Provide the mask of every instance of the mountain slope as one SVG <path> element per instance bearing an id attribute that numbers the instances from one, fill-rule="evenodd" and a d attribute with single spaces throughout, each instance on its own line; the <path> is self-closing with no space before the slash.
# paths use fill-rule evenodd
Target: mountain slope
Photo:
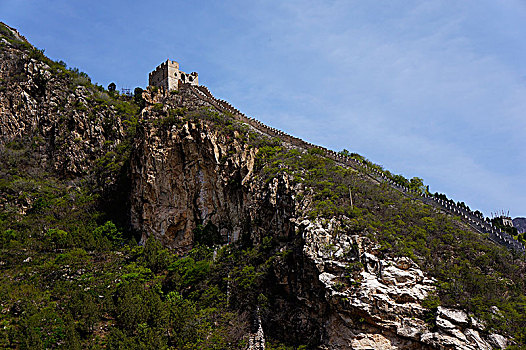
<path id="1" fill-rule="evenodd" d="M 514 218 L 513 221 L 514 227 L 517 228 L 518 232 L 521 233 L 522 233 L 526 232 L 526 218 L 518 217 L 519 218 Z"/>
<path id="2" fill-rule="evenodd" d="M 86 75 L 49 60 L 13 30 L 1 24 L 0 149 L 2 179 L 0 197 L 1 266 L 3 273 L 0 289 L 3 303 L 1 345 L 7 348 L 207 348 L 228 349 L 255 346 L 259 325 L 270 348 L 298 347 L 335 349 L 346 348 L 433 348 L 488 349 L 506 343 L 524 346 L 524 257 L 495 244 L 468 223 L 450 215 L 441 207 L 425 205 L 417 196 L 395 189 L 363 166 L 351 166 L 333 154 L 253 121 L 240 118 L 226 102 L 214 99 L 207 89 L 184 86 L 177 92 L 165 93 L 151 87 L 132 98 L 112 93 L 91 84 Z"/>

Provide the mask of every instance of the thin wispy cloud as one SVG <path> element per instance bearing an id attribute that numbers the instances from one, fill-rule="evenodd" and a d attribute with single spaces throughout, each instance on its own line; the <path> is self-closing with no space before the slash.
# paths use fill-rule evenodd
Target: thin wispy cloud
<path id="1" fill-rule="evenodd" d="M 488 212 L 504 206 L 520 213 L 525 211 L 523 196 L 517 195 L 524 186 L 525 154 L 521 145 L 526 131 L 523 113 L 526 106 L 524 82 L 516 67 L 510 65 L 501 52 L 481 48 L 477 31 L 465 32 L 465 26 L 474 26 L 465 7 L 452 7 L 450 3 L 429 3 L 406 6 L 399 11 L 381 9 L 379 15 L 371 13 L 378 9 L 364 4 L 333 2 L 331 7 L 315 1 L 305 6 L 289 2 L 277 8 L 275 13 L 286 13 L 287 22 L 282 17 L 268 18 L 266 33 L 272 37 L 279 37 L 280 33 L 286 32 L 280 42 L 273 45 L 279 56 L 289 55 L 285 63 L 268 61 L 262 76 L 258 76 L 259 70 L 249 64 L 241 65 L 239 84 L 244 85 L 242 75 L 249 77 L 256 71 L 256 81 L 264 85 L 252 99 L 260 99 L 262 95 L 278 103 L 266 105 L 251 101 L 245 94 L 242 98 L 247 106 L 258 106 L 256 112 L 278 127 L 309 138 L 336 149 L 351 148 L 407 176 L 423 176 L 437 191 L 446 191 L 458 200 L 464 197 L 474 198 L 472 205 Z M 285 104 L 298 108 L 295 113 L 278 113 Z M 302 63 L 290 65 L 299 51 Z M 493 45 L 500 37 L 488 39 L 488 45 Z M 315 67 L 307 71 L 303 67 Z"/>

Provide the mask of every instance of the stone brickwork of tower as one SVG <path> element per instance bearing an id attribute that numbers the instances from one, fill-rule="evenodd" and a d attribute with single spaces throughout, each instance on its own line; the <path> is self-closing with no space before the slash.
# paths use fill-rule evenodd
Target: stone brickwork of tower
<path id="1" fill-rule="evenodd" d="M 514 227 L 513 222 L 511 218 L 512 217 L 504 216 L 505 215 L 501 216 L 500 215 L 500 219 L 503 225 L 506 226 Z"/>
<path id="2" fill-rule="evenodd" d="M 149 85 L 154 86 L 161 87 L 167 90 L 176 90 L 179 88 L 179 84 L 183 84 L 188 83 L 192 85 L 198 85 L 198 72 L 186 73 L 179 70 L 179 63 L 175 61 L 167 60 L 156 67 L 156 69 L 149 74 Z"/>

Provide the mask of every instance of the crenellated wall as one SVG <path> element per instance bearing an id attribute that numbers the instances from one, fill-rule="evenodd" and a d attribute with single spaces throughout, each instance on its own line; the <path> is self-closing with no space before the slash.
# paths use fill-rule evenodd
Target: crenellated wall
<path id="1" fill-rule="evenodd" d="M 490 222 L 486 221 L 479 214 L 458 205 L 453 201 L 447 201 L 433 196 L 423 195 L 409 188 L 402 186 L 394 181 L 381 171 L 353 158 L 345 156 L 332 150 L 310 143 L 298 138 L 266 125 L 259 121 L 242 113 L 225 100 L 215 98 L 206 86 L 193 86 L 191 87 L 198 97 L 209 103 L 221 111 L 232 114 L 234 118 L 253 127 L 253 128 L 272 137 L 276 137 L 284 142 L 296 147 L 307 150 L 312 149 L 319 149 L 329 158 L 343 165 L 348 166 L 361 171 L 376 181 L 389 184 L 393 188 L 408 196 L 445 211 L 452 215 L 459 216 L 465 223 L 478 232 L 488 234 L 491 240 L 512 250 L 523 253 L 526 252 L 524 245 L 516 240 L 506 232 L 496 227 Z"/>

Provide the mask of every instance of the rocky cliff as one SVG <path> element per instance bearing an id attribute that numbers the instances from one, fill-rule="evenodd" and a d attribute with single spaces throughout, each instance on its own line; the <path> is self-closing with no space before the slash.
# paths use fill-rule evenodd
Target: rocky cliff
<path id="1" fill-rule="evenodd" d="M 513 224 L 516 229 L 517 227 L 517 229 L 519 233 L 523 233 L 526 232 L 526 218 L 518 217 L 513 219 Z"/>
<path id="2" fill-rule="evenodd" d="M 77 176 L 87 174 L 95 161 L 109 151 L 113 151 L 122 139 L 124 134 L 122 120 L 119 116 L 118 106 L 110 104 L 111 99 L 106 93 L 92 86 L 87 75 L 68 70 L 62 65 L 45 58 L 41 52 L 34 48 L 14 29 L 2 26 L 2 31 L 7 34 L 2 38 L 0 54 L 0 140 L 6 143 L 33 136 L 34 147 L 39 147 L 39 166 L 55 170 L 64 176 Z"/>
<path id="3" fill-rule="evenodd" d="M 194 245 L 194 232 L 197 227 L 206 227 L 216 234 L 217 243 L 232 243 L 241 240 L 259 242 L 266 232 L 275 232 L 287 237 L 293 229 L 289 222 L 293 212 L 290 187 L 285 178 L 275 179 L 272 183 L 264 184 L 255 180 L 254 172 L 257 149 L 245 141 L 246 136 L 241 125 L 218 113 L 202 109 L 204 105 L 198 103 L 191 90 L 186 90 L 175 96 L 160 96 L 155 93 L 144 92 L 144 96 L 148 101 L 162 101 L 163 108 L 159 110 L 159 102 L 143 109 L 144 123 L 140 126 L 132 151 L 130 176 L 132 188 L 130 197 L 131 209 L 131 223 L 136 230 L 142 233 L 142 241 L 152 234 L 167 246 L 183 253 Z M 228 131 L 223 128 L 230 125 Z"/>
<path id="4" fill-rule="evenodd" d="M 132 154 L 131 169 L 132 224 L 144 236 L 153 235 L 172 248 L 184 252 L 194 245 L 197 227 L 213 227 L 219 244 L 233 244 L 241 242 L 257 243 L 270 236 L 281 240 L 280 249 L 292 251 L 289 261 L 278 260 L 273 267 L 273 286 L 264 286 L 275 301 L 262 317 L 263 331 L 300 343 L 331 349 L 370 349 L 427 348 L 486 349 L 506 347 L 506 339 L 498 334 L 488 334 L 483 323 L 461 309 L 438 307 L 432 316 L 423 304 L 428 296 L 435 294 L 437 281 L 410 258 L 391 256 L 376 243 L 367 237 L 367 231 L 353 232 L 349 216 L 317 218 L 308 215 L 316 204 L 316 193 L 285 172 L 268 179 L 257 148 L 249 142 L 250 134 L 259 132 L 233 120 L 231 116 L 196 110 L 196 97 L 190 89 L 183 89 L 176 95 L 145 93 L 145 99 L 162 103 L 163 109 L 146 108 L 149 121 L 142 126 Z M 292 152 L 307 152 L 282 142 L 281 147 Z M 175 116 L 185 108 L 193 108 L 195 114 Z M 271 142 L 264 134 L 253 136 Z M 355 174 L 362 180 L 376 187 L 373 182 Z M 201 102 L 200 107 L 213 107 Z"/>
<path id="5" fill-rule="evenodd" d="M 392 257 L 382 254 L 378 246 L 365 237 L 358 235 L 346 235 L 340 231 L 342 223 L 334 219 L 328 222 L 308 221 L 303 222 L 305 241 L 304 253 L 315 262 L 319 273 L 318 278 L 323 284 L 326 292 L 325 297 L 331 306 L 327 321 L 326 348 L 331 349 L 413 349 L 430 348 L 481 349 L 506 348 L 506 339 L 498 334 L 485 335 L 485 325 L 462 310 L 442 307 L 437 308 L 434 321 L 429 323 L 429 311 L 423 305 L 426 298 L 436 292 L 436 280 L 427 274 L 413 261 L 406 257 Z"/>
<path id="6" fill-rule="evenodd" d="M 66 182 L 68 191 L 86 185 L 88 190 L 103 194 L 98 204 L 107 218 L 116 215 L 143 244 L 154 238 L 181 258 L 170 265 L 160 295 L 173 304 L 173 288 L 187 298 L 208 293 L 224 293 L 225 309 L 248 318 L 251 348 L 261 348 L 263 336 L 293 346 L 327 349 L 500 349 L 523 341 L 513 333 L 524 324 L 520 316 L 505 321 L 523 301 L 524 258 L 499 247 L 461 221 L 375 180 L 363 170 L 351 168 L 312 149 L 306 149 L 254 124 L 248 125 L 223 109 L 194 87 L 184 86 L 176 93 L 150 88 L 132 98 L 117 96 L 91 84 L 86 75 L 46 58 L 13 29 L 3 25 L 0 46 L 0 138 L 3 155 L 18 149 L 30 150 L 32 160 L 19 166 L 18 171 L 38 177 L 54 177 Z M 197 259 L 196 249 L 208 249 L 213 255 L 205 265 L 216 274 L 208 280 L 206 274 L 189 278 L 190 270 L 180 271 L 184 259 Z M 14 204 L 31 208 L 37 197 L 13 195 L 2 199 L 2 208 Z M 147 260 L 152 271 L 163 264 Z M 49 237 L 49 223 L 42 230 L 42 237 Z M 202 283 L 215 288 L 196 290 Z M 124 298 L 116 291 L 113 299 Z M 6 178 L 17 180 L 6 172 Z M 94 232 L 107 232 L 99 227 Z"/>

